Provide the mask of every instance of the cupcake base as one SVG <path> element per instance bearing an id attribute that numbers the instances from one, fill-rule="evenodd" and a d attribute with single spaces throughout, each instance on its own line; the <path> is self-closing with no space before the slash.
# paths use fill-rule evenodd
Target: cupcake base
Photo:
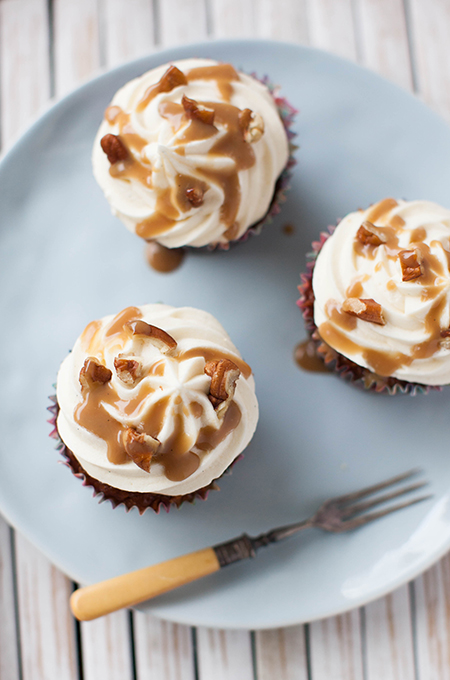
<path id="1" fill-rule="evenodd" d="M 99 502 L 109 501 L 114 508 L 123 504 L 128 512 L 132 507 L 136 507 L 141 515 L 149 508 L 158 514 L 162 507 L 168 512 L 172 506 L 179 508 L 184 502 L 193 503 L 197 499 L 205 500 L 211 490 L 220 490 L 214 479 L 209 485 L 188 494 L 175 496 L 152 493 L 133 492 L 115 488 L 92 477 L 85 471 L 74 454 L 64 443 L 60 438 L 56 423 L 59 407 L 55 397 L 51 395 L 50 399 L 53 403 L 48 408 L 52 416 L 48 421 L 53 428 L 49 436 L 57 441 L 56 447 L 64 459 L 64 463 L 71 470 L 75 477 L 81 480 L 83 485 L 92 488 L 94 497 L 98 497 Z M 225 474 L 240 457 L 239 456 L 223 474 Z"/>
<path id="2" fill-rule="evenodd" d="M 320 240 L 312 244 L 312 252 L 308 254 L 307 273 L 301 275 L 302 283 L 298 288 L 301 296 L 297 303 L 302 312 L 307 331 L 314 345 L 317 356 L 324 362 L 325 366 L 342 378 L 361 388 L 379 393 L 384 392 L 390 395 L 401 393 L 413 396 L 417 394 L 426 394 L 431 390 L 442 391 L 442 386 L 432 386 L 400 380 L 394 377 L 386 377 L 376 374 L 368 369 L 357 364 L 335 350 L 325 343 L 320 336 L 317 327 L 314 322 L 314 303 L 315 299 L 312 282 L 314 267 L 317 257 L 325 242 L 337 227 L 329 227 L 329 231 L 320 233 Z"/>

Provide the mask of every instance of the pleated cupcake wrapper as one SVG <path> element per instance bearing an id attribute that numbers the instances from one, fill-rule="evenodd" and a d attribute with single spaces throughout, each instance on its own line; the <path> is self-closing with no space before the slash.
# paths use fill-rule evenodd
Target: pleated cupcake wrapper
<path id="1" fill-rule="evenodd" d="M 51 403 L 47 410 L 51 413 L 51 417 L 48 421 L 52 428 L 49 436 L 56 440 L 56 448 L 63 457 L 63 464 L 69 468 L 74 476 L 82 482 L 83 486 L 93 488 L 93 497 L 97 498 L 99 503 L 109 501 L 114 509 L 122 504 L 127 512 L 136 506 L 141 516 L 149 507 L 158 514 L 162 508 L 168 512 L 173 507 L 179 508 L 184 503 L 195 503 L 195 499 L 206 500 L 210 491 L 221 490 L 216 482 L 226 474 L 231 473 L 231 469 L 237 461 L 244 457 L 241 453 L 222 474 L 218 479 L 214 480 L 207 486 L 185 495 L 175 496 L 164 496 L 160 494 L 124 491 L 103 483 L 90 476 L 82 467 L 73 452 L 68 449 L 60 437 L 57 427 L 56 421 L 59 410 L 56 396 L 49 396 Z"/>
<path id="2" fill-rule="evenodd" d="M 427 394 L 430 390 L 441 391 L 443 387 L 418 384 L 400 380 L 396 378 L 379 376 L 368 369 L 360 366 L 346 357 L 334 350 L 321 339 L 314 321 L 314 294 L 312 286 L 313 271 L 317 257 L 327 239 L 335 230 L 337 225 L 328 226 L 328 231 L 320 233 L 319 240 L 312 243 L 312 250 L 307 256 L 307 272 L 301 274 L 302 283 L 298 288 L 300 295 L 297 305 L 301 309 L 307 331 L 314 345 L 316 353 L 330 370 L 345 380 L 360 388 L 380 393 L 384 392 L 390 395 L 401 394 L 408 394 L 412 396 L 419 394 Z"/>
<path id="3" fill-rule="evenodd" d="M 267 76 L 260 78 L 254 73 L 249 74 L 267 87 L 274 101 L 286 132 L 289 144 L 289 155 L 287 163 L 276 183 L 273 197 L 267 213 L 263 218 L 253 225 L 248 228 L 244 234 L 237 239 L 226 243 L 219 243 L 215 245 L 206 246 L 210 250 L 218 249 L 221 250 L 227 250 L 234 245 L 246 241 L 250 235 L 258 235 L 264 226 L 273 222 L 274 217 L 280 213 L 282 204 L 286 201 L 286 195 L 290 187 L 290 181 L 296 161 L 294 157 L 294 152 L 299 148 L 294 142 L 294 138 L 298 135 L 292 130 L 292 126 L 295 116 L 299 112 L 283 97 L 279 96 L 279 86 L 273 84 Z"/>

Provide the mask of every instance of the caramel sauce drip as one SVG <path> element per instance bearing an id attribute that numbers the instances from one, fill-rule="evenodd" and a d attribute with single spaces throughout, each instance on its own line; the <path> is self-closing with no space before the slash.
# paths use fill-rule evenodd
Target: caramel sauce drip
<path id="1" fill-rule="evenodd" d="M 105 111 L 104 116 L 105 120 L 111 125 L 114 125 L 119 119 L 120 115 L 124 113 L 120 106 L 114 105 L 109 105 Z"/>
<path id="2" fill-rule="evenodd" d="M 92 348 L 96 345 L 95 339 L 101 328 L 102 324 L 100 320 L 96 320 L 89 323 L 84 330 L 80 337 L 81 347 L 84 352 L 89 355 L 95 353 Z"/>
<path id="3" fill-rule="evenodd" d="M 201 141 L 212 137 L 217 134 L 217 127 L 214 125 L 208 124 L 197 118 L 188 118 L 186 114 L 183 122 L 190 121 L 183 131 L 179 134 L 178 138 L 180 144 L 186 145 L 187 143 Z M 213 109 L 212 105 L 202 102 L 197 102 L 201 106 L 205 106 L 206 108 Z"/>
<path id="4" fill-rule="evenodd" d="M 196 446 L 202 451 L 209 452 L 215 448 L 224 440 L 227 435 L 237 428 L 241 420 L 241 412 L 236 402 L 232 401 L 224 416 L 221 426 L 217 429 L 207 426 L 201 429 L 197 439 Z"/>
<path id="5" fill-rule="evenodd" d="M 338 303 L 334 300 L 329 300 L 325 307 L 325 312 L 329 320 L 336 326 L 342 329 L 347 331 L 351 331 L 355 329 L 357 324 L 357 317 L 349 314 L 342 311 Z"/>
<path id="6" fill-rule="evenodd" d="M 222 63 L 222 64 L 193 68 L 186 73 L 186 76 L 189 82 L 200 79 L 205 80 L 215 80 L 220 93 L 223 99 L 228 102 L 230 100 L 233 90 L 232 82 L 240 79 L 238 74 L 231 64 Z"/>
<path id="7" fill-rule="evenodd" d="M 129 323 L 134 320 L 142 318 L 142 314 L 139 308 L 131 306 L 126 308 L 116 315 L 112 320 L 105 330 L 105 338 L 109 338 L 113 336 L 122 332 L 125 325 Z"/>
<path id="8" fill-rule="evenodd" d="M 201 104 L 214 110 L 215 114 L 215 122 L 225 126 L 227 132 L 222 138 L 218 140 L 211 150 L 211 154 L 217 154 L 231 157 L 236 162 L 236 166 L 239 170 L 251 168 L 255 162 L 255 155 L 251 144 L 245 141 L 240 125 L 239 119 L 240 109 L 230 104 L 214 102 L 201 102 Z"/>
<path id="9" fill-rule="evenodd" d="M 109 461 L 118 465 L 128 462 L 129 460 L 122 443 L 122 435 L 125 428 L 117 421 L 109 415 L 103 406 L 103 403 L 112 403 L 115 394 L 109 384 L 98 386 L 88 391 L 83 400 L 76 408 L 74 414 L 74 419 L 77 424 L 89 431 L 106 442 L 107 446 L 107 456 Z"/>
<path id="10" fill-rule="evenodd" d="M 177 269 L 181 264 L 185 256 L 185 252 L 183 248 L 176 248 L 170 249 L 165 247 L 154 241 L 150 241 L 146 246 L 145 253 L 148 264 L 156 271 L 164 273 L 168 273 Z"/>
<path id="11" fill-rule="evenodd" d="M 196 445 L 202 452 L 207 453 L 217 447 L 221 441 L 237 427 L 241 419 L 241 412 L 234 400 L 230 405 L 219 428 L 205 427 L 200 430 L 196 441 L 192 440 L 184 430 L 181 413 L 175 414 L 175 426 L 172 434 L 153 458 L 152 462 L 162 465 L 166 477 L 172 481 L 184 480 L 196 471 L 200 463 L 200 457 L 191 450 Z M 115 465 L 120 465 L 130 461 L 123 445 L 123 435 L 127 428 L 110 416 L 102 404 L 110 404 L 129 417 L 135 417 L 138 413 L 140 402 L 151 392 L 147 385 L 139 391 L 138 395 L 128 402 L 120 401 L 110 385 L 106 384 L 89 391 L 75 411 L 74 418 L 78 424 L 106 442 L 108 460 Z M 170 404 L 170 397 L 165 397 L 154 404 L 150 411 L 141 417 L 136 429 L 156 438 L 163 426 L 165 417 Z M 197 418 L 203 411 L 202 405 L 194 401 L 190 408 Z"/>
<path id="12" fill-rule="evenodd" d="M 139 429 L 157 439 L 157 437 L 162 428 L 170 402 L 170 397 L 166 396 L 156 402 L 148 412 L 148 413 L 141 417 L 138 428 Z"/>
<path id="13" fill-rule="evenodd" d="M 210 149 L 211 156 L 228 156 L 234 160 L 234 168 L 230 171 L 223 170 L 217 171 L 202 169 L 201 173 L 207 182 L 212 182 L 220 186 L 224 194 L 224 199 L 221 208 L 221 219 L 226 227 L 225 234 L 229 230 L 227 237 L 231 240 L 239 232 L 239 225 L 235 224 L 240 203 L 241 195 L 238 172 L 253 166 L 255 162 L 255 155 L 252 147 L 244 138 L 239 120 L 240 109 L 227 103 L 207 102 L 201 101 L 200 105 L 213 110 L 215 115 L 214 122 L 224 127 L 226 132 Z M 194 118 L 179 137 L 180 144 L 202 140 L 216 134 L 217 130 L 215 126 L 208 125 Z M 179 120 L 181 106 L 176 109 L 172 106 L 164 108 L 164 115 L 172 121 L 174 116 Z M 177 192 L 177 201 L 180 206 L 180 200 L 179 192 Z M 191 178 L 190 182 L 195 182 L 195 178 Z"/>
<path id="14" fill-rule="evenodd" d="M 398 202 L 394 199 L 390 198 L 387 198 L 373 205 L 369 210 L 365 219 L 375 224 L 376 221 L 384 218 L 391 211 L 398 206 Z"/>
<path id="15" fill-rule="evenodd" d="M 162 213 L 158 212 L 136 225 L 136 234 L 145 239 L 149 239 L 154 238 L 166 232 L 176 224 L 176 220 L 166 216 Z"/>
<path id="16" fill-rule="evenodd" d="M 190 406 L 190 410 L 192 414 L 195 418 L 198 418 L 202 416 L 204 412 L 204 409 L 202 405 L 198 402 L 191 402 Z"/>
<path id="17" fill-rule="evenodd" d="M 218 64 L 207 66 L 194 68 L 184 73 L 188 82 L 201 79 L 204 80 L 215 80 L 218 88 L 223 98 L 228 102 L 232 93 L 232 81 L 239 80 L 239 76 L 233 67 L 229 64 Z M 147 89 L 137 107 L 137 112 L 142 112 L 157 95 L 164 91 L 162 88 L 162 83 L 165 73 L 159 81 Z"/>
<path id="18" fill-rule="evenodd" d="M 136 234 L 145 239 L 150 239 L 162 234 L 167 231 L 176 224 L 176 220 L 179 216 L 179 212 L 173 204 L 171 198 L 171 190 L 168 188 L 161 191 L 157 192 L 155 211 L 149 218 L 137 224 L 136 229 Z"/>
<path id="19" fill-rule="evenodd" d="M 124 145 L 129 151 L 127 158 L 111 165 L 109 171 L 111 176 L 126 181 L 134 179 L 147 186 L 151 186 L 151 165 L 136 158 L 135 154 L 140 156 L 143 149 L 149 142 L 136 133 L 133 129 L 130 122 L 130 115 L 117 106 L 111 106 L 106 109 L 105 118 L 109 123 L 118 125 L 119 129 L 119 136 Z"/>
<path id="20" fill-rule="evenodd" d="M 159 104 L 158 109 L 160 115 L 164 118 L 170 123 L 174 133 L 179 130 L 186 120 L 185 111 L 183 107 L 180 103 L 169 101 L 164 101 Z"/>
<path id="21" fill-rule="evenodd" d="M 409 357 L 401 353 L 387 352 L 383 352 L 367 349 L 363 349 L 362 355 L 372 371 L 378 375 L 383 376 L 390 376 L 401 367 L 410 365 L 414 357 Z"/>
<path id="22" fill-rule="evenodd" d="M 391 219 L 390 222 L 391 226 L 395 228 L 396 229 L 401 228 L 405 225 L 405 221 L 402 217 L 398 215 L 394 215 Z M 425 233 L 424 231 L 424 235 L 425 237 Z"/>
<path id="23" fill-rule="evenodd" d="M 443 277 L 449 272 L 445 272 L 443 265 L 437 256 L 432 253 L 429 246 L 425 243 L 416 243 L 416 249 L 419 253 L 421 257 L 421 262 L 422 274 L 418 282 L 426 288 L 424 292 L 425 296 L 424 299 L 428 299 L 431 297 L 435 297 L 436 287 L 438 279 Z M 431 295 L 426 293 L 428 288 L 431 288 Z"/>
<path id="24" fill-rule="evenodd" d="M 338 352 L 346 355 L 355 355 L 361 353 L 361 347 L 357 344 L 349 339 L 342 331 L 339 326 L 334 326 L 329 322 L 327 321 L 322 323 L 318 329 L 319 334 L 325 343 L 329 345 Z"/>
<path id="25" fill-rule="evenodd" d="M 346 297 L 349 298 L 353 297 L 360 298 L 364 297 L 363 279 L 357 278 L 350 284 L 346 291 Z M 365 279 L 366 281 L 368 277 L 366 275 Z"/>
<path id="26" fill-rule="evenodd" d="M 103 348 L 105 340 L 111 341 L 117 335 L 117 351 L 120 351 L 122 343 L 120 337 L 125 324 L 130 321 L 141 317 L 142 315 L 139 309 L 135 307 L 128 307 L 115 316 L 106 328 L 102 331 L 102 322 L 98 320 L 90 322 L 81 335 L 80 341 L 82 350 L 88 355 L 94 356 L 100 359 L 103 357 Z"/>
<path id="27" fill-rule="evenodd" d="M 294 359 L 296 364 L 302 369 L 311 372 L 329 372 L 323 360 L 317 354 L 314 341 L 310 339 L 307 339 L 297 345 L 294 351 Z"/>

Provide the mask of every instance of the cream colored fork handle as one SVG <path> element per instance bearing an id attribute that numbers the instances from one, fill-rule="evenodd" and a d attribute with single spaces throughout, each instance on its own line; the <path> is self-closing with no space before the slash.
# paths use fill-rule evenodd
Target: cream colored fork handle
<path id="1" fill-rule="evenodd" d="M 75 617 L 80 620 L 91 620 L 120 609 L 135 605 L 219 570 L 220 564 L 213 548 L 207 548 L 202 550 L 179 557 L 89 586 L 80 588 L 73 593 L 70 600 L 71 608 Z"/>

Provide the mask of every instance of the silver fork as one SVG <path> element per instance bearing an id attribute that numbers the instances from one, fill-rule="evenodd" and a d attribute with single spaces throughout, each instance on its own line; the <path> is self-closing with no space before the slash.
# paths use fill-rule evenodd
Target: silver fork
<path id="1" fill-rule="evenodd" d="M 339 533 L 355 529 L 401 509 L 428 499 L 431 495 L 414 496 L 407 500 L 387 506 L 374 512 L 368 511 L 392 500 L 412 493 L 425 486 L 426 481 L 405 485 L 380 495 L 376 495 L 411 479 L 420 470 L 412 470 L 364 489 L 328 500 L 320 506 L 316 513 L 304 521 L 273 529 L 256 537 L 251 537 L 246 534 L 232 540 L 92 585 L 76 590 L 71 597 L 71 607 L 74 614 L 79 620 L 90 620 L 125 607 L 129 607 L 193 581 L 241 560 L 254 557 L 258 549 L 289 537 L 307 528 L 318 528 L 328 532 Z"/>

